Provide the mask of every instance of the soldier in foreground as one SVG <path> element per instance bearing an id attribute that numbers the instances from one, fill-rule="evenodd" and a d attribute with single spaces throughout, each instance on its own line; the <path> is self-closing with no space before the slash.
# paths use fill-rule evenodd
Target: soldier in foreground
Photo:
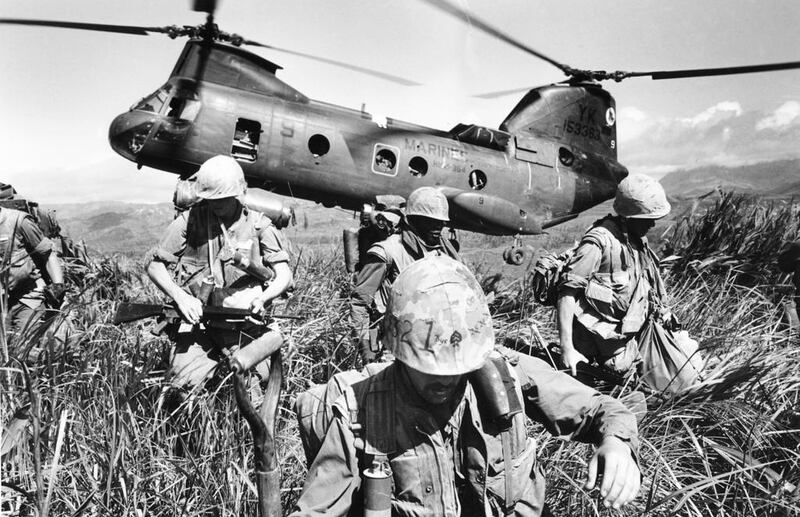
<path id="1" fill-rule="evenodd" d="M 620 182 L 614 203 L 615 216 L 608 216 L 595 222 L 583 237 L 579 246 L 562 273 L 557 308 L 559 334 L 564 363 L 575 376 L 578 362 L 597 363 L 619 374 L 627 374 L 639 357 L 637 336 L 649 316 L 659 309 L 660 302 L 665 296 L 663 283 L 659 270 L 659 261 L 648 245 L 645 235 L 655 224 L 655 220 L 666 216 L 671 209 L 663 189 L 657 181 L 644 175 L 631 175 Z"/>
<path id="2" fill-rule="evenodd" d="M 3 288 L 8 297 L 7 317 L 5 324 L 6 335 L 15 335 L 40 322 L 48 309 L 59 310 L 66 292 L 62 270 L 51 241 L 47 239 L 29 214 L 10 208 L 0 208 L 0 259 L 3 270 Z M 35 356 L 37 349 L 32 349 Z"/>
<path id="3" fill-rule="evenodd" d="M 426 256 L 446 255 L 458 260 L 458 255 L 450 241 L 442 236 L 443 227 L 449 220 L 449 207 L 445 194 L 433 187 L 420 187 L 410 194 L 405 209 L 405 216 L 399 227 L 400 231 L 371 246 L 366 253 L 367 258 L 356 276 L 351 297 L 351 316 L 355 337 L 359 344 L 361 355 L 365 363 L 373 361 L 380 352 L 378 337 L 380 330 L 380 321 L 385 311 L 390 287 L 399 274 L 412 263 Z"/>
<path id="4" fill-rule="evenodd" d="M 588 463 L 587 491 L 598 486 L 605 505 L 619 508 L 634 499 L 640 487 L 640 474 L 635 458 L 637 446 L 637 427 L 633 415 L 615 400 L 601 394 L 539 360 L 504 349 L 494 350 L 494 334 L 488 306 L 479 284 L 464 265 L 448 257 L 427 257 L 408 266 L 396 279 L 389 295 L 383 341 L 397 359 L 384 369 L 349 387 L 333 406 L 333 415 L 293 515 L 360 515 L 366 509 L 370 515 L 416 516 L 421 515 L 541 515 L 544 503 L 544 475 L 536 463 L 536 442 L 527 436 L 525 415 L 544 425 L 551 433 L 590 442 L 598 447 Z M 486 368 L 497 373 L 506 390 L 485 390 Z"/>
<path id="5" fill-rule="evenodd" d="M 175 342 L 175 352 L 170 365 L 170 389 L 165 406 L 170 410 L 183 400 L 188 392 L 200 386 L 212 376 L 226 349 L 236 345 L 243 346 L 257 338 L 269 349 L 262 356 L 267 356 L 281 347 L 283 340 L 277 327 L 267 327 L 253 323 L 219 321 L 201 321 L 204 305 L 248 309 L 259 319 L 264 308 L 288 289 L 293 280 L 283 236 L 265 215 L 248 209 L 237 199 L 245 193 L 246 185 L 241 167 L 233 158 L 219 155 L 207 160 L 196 174 L 196 194 L 202 202 L 181 214 L 171 223 L 161 241 L 149 254 L 148 274 L 157 287 L 173 300 L 184 321 L 171 332 Z M 268 283 L 239 267 L 234 259 L 236 253 L 271 268 L 275 275 Z M 255 367 L 264 380 L 268 374 L 267 365 L 263 361 Z M 169 274 L 168 267 L 174 268 L 174 275 Z"/>

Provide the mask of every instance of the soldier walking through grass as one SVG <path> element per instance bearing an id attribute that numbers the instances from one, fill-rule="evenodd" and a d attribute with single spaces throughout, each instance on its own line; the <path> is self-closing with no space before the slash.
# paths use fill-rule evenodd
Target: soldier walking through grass
<path id="1" fill-rule="evenodd" d="M 631 175 L 620 182 L 614 203 L 615 216 L 610 215 L 595 222 L 583 237 L 573 256 L 565 266 L 559 285 L 557 317 L 563 361 L 575 376 L 579 362 L 594 362 L 617 373 L 626 374 L 632 369 L 639 356 L 637 336 L 650 316 L 661 309 L 661 303 L 665 296 L 658 259 L 648 245 L 646 234 L 655 225 L 655 221 L 667 215 L 671 208 L 663 189 L 657 181 L 644 175 Z"/>
<path id="2" fill-rule="evenodd" d="M 400 224 L 398 232 L 381 241 L 374 244 L 367 250 L 365 262 L 357 274 L 351 296 L 351 314 L 354 336 L 358 343 L 362 359 L 366 363 L 373 361 L 381 352 L 379 344 L 380 321 L 385 311 L 390 287 L 399 274 L 412 263 L 426 256 L 446 255 L 458 260 L 458 253 L 450 241 L 442 236 L 442 231 L 449 218 L 449 206 L 445 194 L 433 187 L 421 187 L 411 193 L 406 204 L 404 217 Z"/>
<path id="3" fill-rule="evenodd" d="M 149 254 L 148 274 L 152 280 L 175 304 L 184 319 L 179 327 L 169 331 L 176 345 L 169 369 L 170 385 L 166 398 L 167 409 L 172 409 L 213 375 L 226 352 L 235 346 L 244 346 L 256 339 L 271 349 L 262 355 L 267 356 L 281 347 L 283 339 L 277 326 L 266 327 L 255 322 L 234 322 L 222 320 L 202 321 L 203 306 L 208 305 L 252 310 L 253 318 L 260 319 L 266 306 L 286 291 L 292 283 L 292 273 L 288 263 L 289 258 L 282 233 L 273 226 L 269 218 L 258 212 L 248 210 L 239 199 L 247 190 L 241 166 L 232 158 L 220 155 L 211 158 L 202 165 L 196 175 L 196 194 L 201 202 L 181 214 L 170 224 L 160 242 Z M 234 259 L 238 256 L 270 269 L 275 273 L 268 283 L 245 270 Z M 264 360 L 256 366 L 257 373 L 265 380 L 269 370 Z"/>
<path id="4" fill-rule="evenodd" d="M 66 292 L 61 265 L 54 250 L 53 243 L 43 235 L 42 231 L 29 214 L 10 208 L 0 208 L 0 258 L 3 293 L 7 302 L 5 326 L 6 337 L 15 338 L 38 324 L 44 317 L 48 309 L 57 310 L 61 307 Z M 28 357 L 34 360 L 40 351 L 34 346 L 28 353 Z M 12 350 L 12 357 L 21 351 Z"/>
<path id="5" fill-rule="evenodd" d="M 313 462 L 293 516 L 395 515 L 400 516 L 447 515 L 542 515 L 544 500 L 544 475 L 536 460 L 536 442 L 527 435 L 526 416 L 544 425 L 551 433 L 593 443 L 598 447 L 590 459 L 584 489 L 591 490 L 598 486 L 605 505 L 619 508 L 634 499 L 640 487 L 640 473 L 635 458 L 637 447 L 637 426 L 633 415 L 615 400 L 555 370 L 542 361 L 501 348 L 495 351 L 494 332 L 487 302 L 477 280 L 464 265 L 446 256 L 426 257 L 405 268 L 395 280 L 388 297 L 382 341 L 397 359 L 381 370 L 349 386 L 333 405 L 333 417 Z M 498 374 L 501 390 L 484 390 L 479 373 L 488 367 Z M 508 403 L 500 404 L 493 398 L 501 397 Z"/>

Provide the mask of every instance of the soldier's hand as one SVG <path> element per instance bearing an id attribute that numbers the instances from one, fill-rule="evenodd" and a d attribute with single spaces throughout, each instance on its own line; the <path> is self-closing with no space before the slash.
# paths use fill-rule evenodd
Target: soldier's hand
<path id="1" fill-rule="evenodd" d="M 588 476 L 584 488 L 588 490 L 594 489 L 598 478 L 598 472 L 603 477 L 599 487 L 601 496 L 606 507 L 620 508 L 634 499 L 638 493 L 640 487 L 641 475 L 638 467 L 627 444 L 618 438 L 612 436 L 604 438 L 602 443 L 591 459 L 588 466 Z"/>
<path id="2" fill-rule="evenodd" d="M 582 354 L 573 348 L 562 347 L 562 360 L 565 366 L 570 369 L 571 373 L 573 377 L 577 375 L 577 367 L 578 363 L 582 362 L 589 363 L 588 359 Z"/>
<path id="3" fill-rule="evenodd" d="M 201 301 L 188 293 L 185 293 L 175 300 L 176 305 L 185 320 L 191 324 L 195 324 L 199 323 L 203 313 L 203 305 Z"/>
<path id="4" fill-rule="evenodd" d="M 46 286 L 43 291 L 45 303 L 50 309 L 59 309 L 63 303 L 67 290 L 67 289 L 64 283 L 53 283 Z"/>
<path id="5" fill-rule="evenodd" d="M 250 305 L 251 312 L 256 316 L 260 317 L 264 314 L 266 307 L 265 307 L 268 303 L 260 296 L 252 301 Z"/>

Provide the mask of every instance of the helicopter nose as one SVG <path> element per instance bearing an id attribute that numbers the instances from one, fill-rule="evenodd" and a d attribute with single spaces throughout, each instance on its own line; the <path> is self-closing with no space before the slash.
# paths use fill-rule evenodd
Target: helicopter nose
<path id="1" fill-rule="evenodd" d="M 149 134 L 155 122 L 155 114 L 141 111 L 129 111 L 129 112 L 118 115 L 112 122 L 109 128 L 109 141 L 112 148 L 119 154 L 130 161 L 137 162 L 137 156 L 144 146 L 147 140 Z"/>

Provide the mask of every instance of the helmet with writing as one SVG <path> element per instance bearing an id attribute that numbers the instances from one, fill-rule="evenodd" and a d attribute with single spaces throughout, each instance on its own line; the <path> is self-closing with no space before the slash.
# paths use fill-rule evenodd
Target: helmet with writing
<path id="1" fill-rule="evenodd" d="M 384 329 L 383 343 L 399 361 L 419 372 L 435 375 L 461 375 L 479 369 L 484 363 L 494 346 L 494 332 L 487 302 L 479 283 L 465 265 L 447 256 L 429 256 L 413 263 L 401 272 L 391 287 L 388 305 L 383 321 Z"/>
<path id="2" fill-rule="evenodd" d="M 238 162 L 229 156 L 217 155 L 205 161 L 196 174 L 196 196 L 201 199 L 217 199 L 241 196 L 246 192 L 246 184 L 242 169 Z"/>
<path id="3" fill-rule="evenodd" d="M 658 219 L 667 215 L 671 211 L 671 206 L 667 200 L 665 191 L 658 181 L 643 174 L 634 174 L 625 178 L 619 183 L 614 204 L 614 210 L 620 216 L 629 218 Z"/>
<path id="4" fill-rule="evenodd" d="M 405 216 L 421 216 L 439 220 L 445 222 L 449 221 L 449 206 L 446 196 L 438 189 L 434 187 L 420 187 L 411 193 L 406 203 L 405 212 Z"/>

